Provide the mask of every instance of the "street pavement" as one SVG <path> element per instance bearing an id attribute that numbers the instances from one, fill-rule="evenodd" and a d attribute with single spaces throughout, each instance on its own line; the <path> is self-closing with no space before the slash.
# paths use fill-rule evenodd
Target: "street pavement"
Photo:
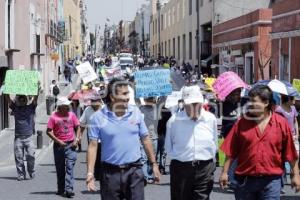
<path id="1" fill-rule="evenodd" d="M 56 174 L 53 156 L 53 152 L 51 142 L 48 147 L 43 149 L 43 151 L 36 165 L 36 175 L 35 179 L 22 181 L 20 182 L 16 180 L 16 171 L 14 167 L 0 167 L 0 200 L 58 200 L 64 198 L 55 195 L 57 189 L 56 186 Z M 100 199 L 100 191 L 94 192 L 88 192 L 85 185 L 86 171 L 86 153 L 87 143 L 84 135 L 83 142 L 83 152 L 79 153 L 75 169 L 75 187 L 74 191 L 76 195 L 73 199 L 83 200 L 96 199 Z M 162 179 L 161 183 L 157 185 L 148 185 L 145 189 L 145 200 L 170 200 L 170 179 L 169 175 L 164 175 Z M 211 200 L 234 200 L 234 195 L 221 189 L 217 183 L 221 168 L 217 168 L 215 175 L 215 183 L 213 191 L 211 195 Z M 285 187 L 286 193 L 281 199 L 286 200 L 300 200 L 300 195 L 296 195 L 291 189 L 289 184 Z M 180 89 L 184 83 L 184 81 L 180 75 L 176 74 L 172 74 L 172 78 L 174 82 L 174 86 Z M 45 126 L 45 123 L 48 117 L 41 113 L 37 117 L 38 123 Z M 66 94 L 77 87 L 78 82 L 63 89 L 64 93 Z M 6 155 L 5 148 L 0 148 L 0 155 Z M 44 141 L 49 141 L 46 136 L 44 133 Z M 11 143 L 7 144 L 7 148 L 12 148 Z M 97 183 L 97 187 L 99 188 L 99 183 Z"/>

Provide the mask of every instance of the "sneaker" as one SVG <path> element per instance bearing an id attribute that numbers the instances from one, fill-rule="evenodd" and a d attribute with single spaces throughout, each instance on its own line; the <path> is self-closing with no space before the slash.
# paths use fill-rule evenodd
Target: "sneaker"
<path id="1" fill-rule="evenodd" d="M 71 198 L 75 196 L 75 193 L 70 191 L 68 192 L 67 190 L 66 195 L 66 197 L 69 198 Z"/>
<path id="2" fill-rule="evenodd" d="M 55 193 L 57 194 L 55 195 L 62 196 L 64 195 L 64 191 L 59 191 Z"/>

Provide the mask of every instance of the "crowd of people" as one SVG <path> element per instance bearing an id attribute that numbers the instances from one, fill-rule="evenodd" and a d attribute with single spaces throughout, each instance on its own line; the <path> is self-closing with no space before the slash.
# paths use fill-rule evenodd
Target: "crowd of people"
<path id="1" fill-rule="evenodd" d="M 227 158 L 220 176 L 220 186 L 225 189 L 228 185 L 233 191 L 237 200 L 274 199 L 279 199 L 284 186 L 285 162 L 289 162 L 292 186 L 299 192 L 300 188 L 300 182 L 298 161 L 299 151 L 299 132 L 297 120 L 298 115 L 294 105 L 296 96 L 281 95 L 281 105 L 275 105 L 273 93 L 267 85 L 258 85 L 253 87 L 246 98 L 241 98 L 242 88 L 237 88 L 231 92 L 222 103 L 222 127 L 219 135 L 217 116 L 212 110 L 204 106 L 208 102 L 197 81 L 189 83 L 181 89 L 182 96 L 179 100 L 175 109 L 167 109 L 165 105 L 167 97 L 149 97 L 142 99 L 136 99 L 134 95 L 134 77 L 128 76 L 113 79 L 106 85 L 99 75 L 99 80 L 83 85 L 84 89 L 73 92 L 67 97 L 62 97 L 57 94 L 56 82 L 52 82 L 51 93 L 57 97 L 56 109 L 50 116 L 47 127 L 47 134 L 54 142 L 53 148 L 57 177 L 57 195 L 63 195 L 67 197 L 74 197 L 74 167 L 77 157 L 77 152 L 82 150 L 81 143 L 83 134 L 87 134 L 88 145 L 87 150 L 87 175 L 86 182 L 89 191 L 96 191 L 95 180 L 100 180 L 101 194 L 101 200 L 144 200 L 144 185 L 160 182 L 161 174 L 167 174 L 166 157 L 171 160 L 169 171 L 170 175 L 171 200 L 201 200 L 209 199 L 214 186 L 214 175 L 216 167 L 216 155 L 219 150 L 219 137 L 226 138 L 220 149 L 225 153 Z M 37 96 L 31 99 L 32 104 L 27 104 L 27 96 L 17 96 L 16 102 L 7 97 L 15 117 L 15 151 L 18 180 L 24 180 L 26 176 L 25 167 L 23 162 L 24 150 L 26 150 L 29 178 L 35 178 L 34 161 L 34 150 L 31 136 L 34 132 L 34 116 L 37 103 Z M 156 61 L 152 59 L 139 60 L 140 69 L 146 66 L 159 66 L 173 70 L 185 71 L 184 76 L 198 75 L 198 71 L 184 62 L 180 68 L 173 58 L 161 58 Z M 67 72 L 64 77 L 71 82 L 71 77 Z"/>

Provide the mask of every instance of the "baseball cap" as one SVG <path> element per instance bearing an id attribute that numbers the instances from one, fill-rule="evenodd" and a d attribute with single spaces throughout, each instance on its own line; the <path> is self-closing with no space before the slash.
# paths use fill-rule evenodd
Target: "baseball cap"
<path id="1" fill-rule="evenodd" d="M 70 100 L 69 101 L 67 97 L 59 97 L 57 101 L 57 106 L 70 105 L 72 102 Z"/>
<path id="2" fill-rule="evenodd" d="M 195 85 L 196 86 L 188 86 L 183 88 L 182 91 L 182 98 L 185 104 L 202 103 L 204 103 L 204 98 L 199 86 Z"/>

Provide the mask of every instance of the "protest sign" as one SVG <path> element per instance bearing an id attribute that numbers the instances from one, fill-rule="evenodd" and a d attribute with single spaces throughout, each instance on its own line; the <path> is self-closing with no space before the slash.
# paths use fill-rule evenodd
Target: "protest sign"
<path id="1" fill-rule="evenodd" d="M 293 79 L 293 86 L 300 94 L 300 79 Z"/>
<path id="2" fill-rule="evenodd" d="M 76 68 L 83 82 L 84 83 L 88 83 L 93 81 L 97 79 L 98 77 L 93 68 L 90 64 L 89 62 L 86 62 L 80 65 L 76 66 Z"/>
<path id="3" fill-rule="evenodd" d="M 219 165 L 220 167 L 224 166 L 225 161 L 226 157 L 224 153 L 224 152 L 221 151 L 220 148 L 224 141 L 223 137 L 222 139 L 218 139 L 218 145 L 219 149 L 218 153 Z"/>
<path id="4" fill-rule="evenodd" d="M 206 89 L 210 90 L 213 90 L 212 86 L 216 80 L 215 78 L 206 78 L 205 80 L 205 84 L 209 87 Z"/>
<path id="5" fill-rule="evenodd" d="M 22 70 L 8 70 L 6 73 L 5 80 L 5 84 L 3 93 L 6 94 L 27 95 L 33 95 L 33 96 L 38 94 L 38 89 L 39 73 L 38 71 Z"/>
<path id="6" fill-rule="evenodd" d="M 134 74 L 134 76 L 136 84 L 136 98 L 145 97 L 167 96 L 172 93 L 172 86 L 170 82 L 170 70 L 166 69 L 156 69 L 154 70 L 149 70 L 139 71 Z"/>
<path id="7" fill-rule="evenodd" d="M 225 100 L 226 97 L 234 90 L 238 88 L 244 88 L 248 87 L 247 85 L 236 73 L 232 72 L 225 72 L 220 75 L 214 83 L 213 85 L 213 89 L 217 96 L 221 101 Z"/>

